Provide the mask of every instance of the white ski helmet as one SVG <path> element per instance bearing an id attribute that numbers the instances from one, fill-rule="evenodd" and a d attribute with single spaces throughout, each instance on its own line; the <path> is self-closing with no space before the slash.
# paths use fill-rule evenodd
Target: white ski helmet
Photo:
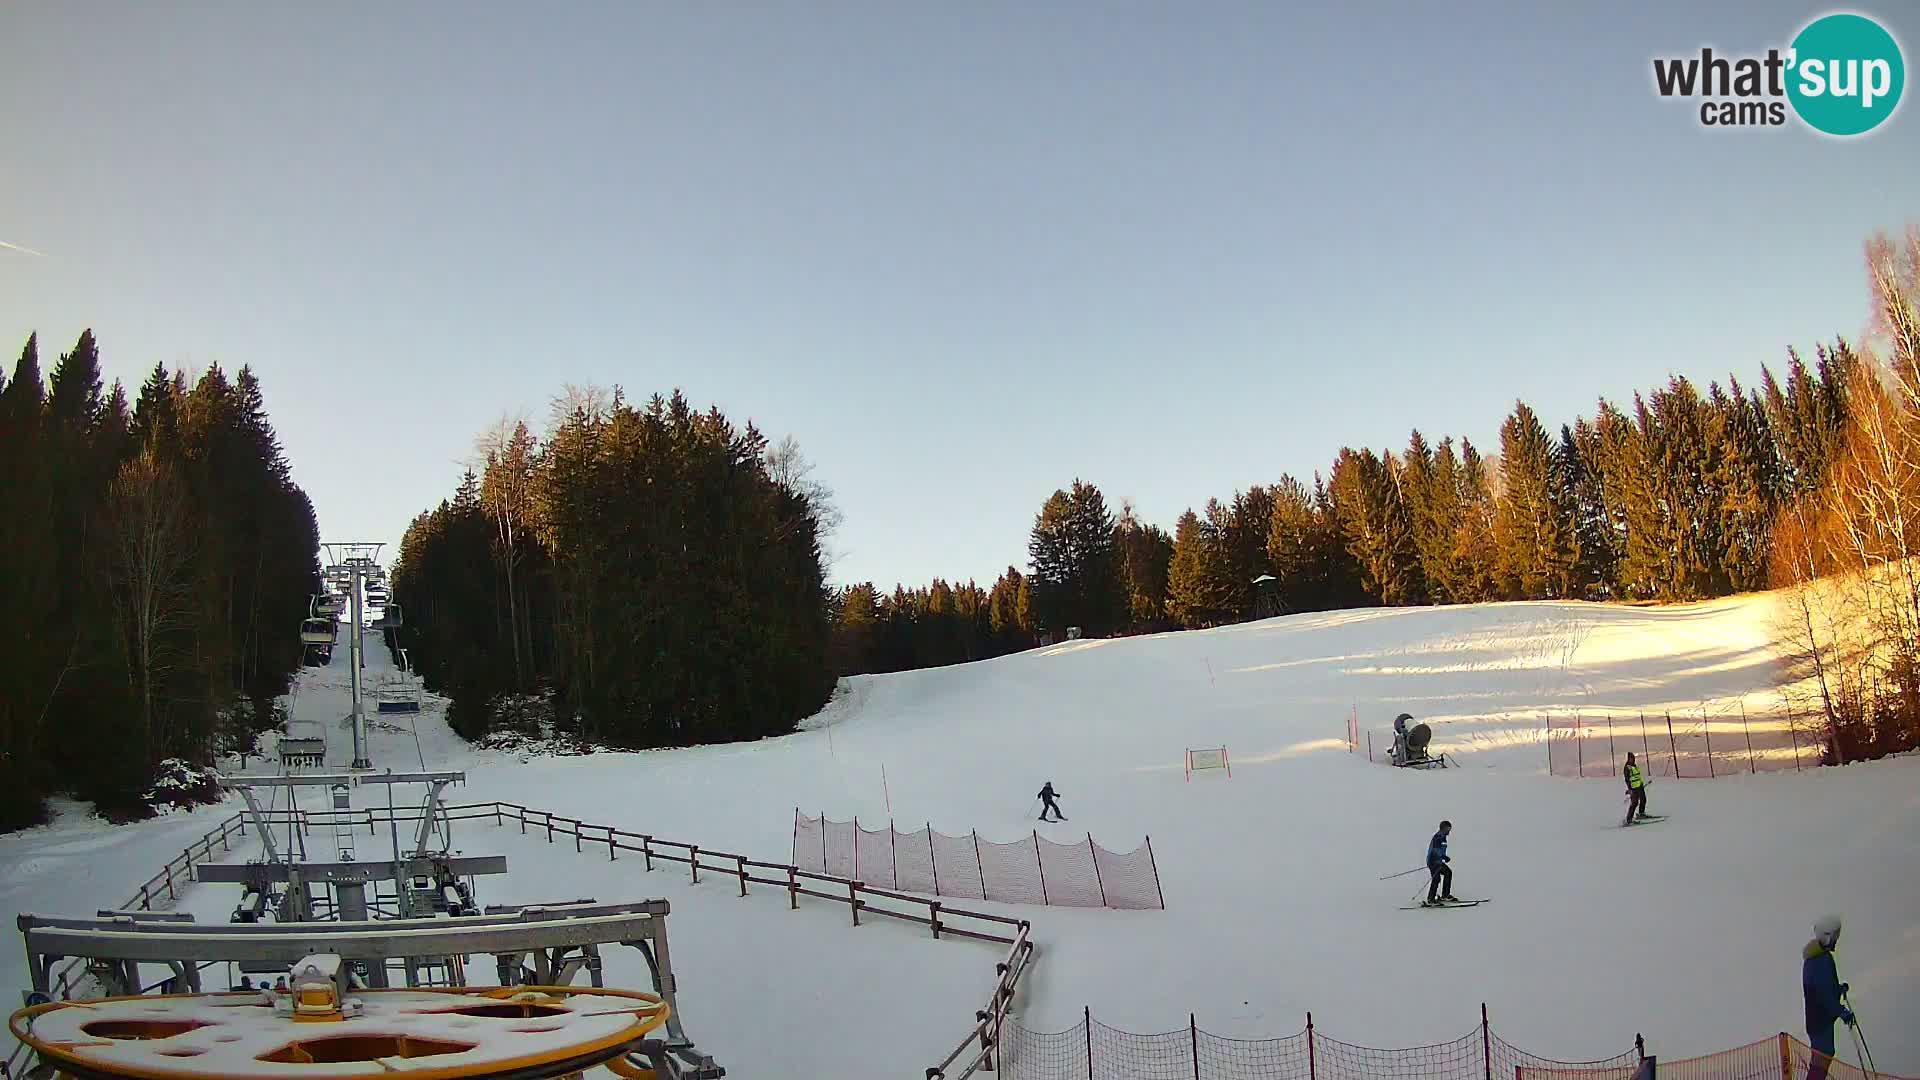
<path id="1" fill-rule="evenodd" d="M 1837 913 L 1821 917 L 1814 925 L 1814 936 L 1821 946 L 1828 949 L 1834 948 L 1842 928 L 1842 919 Z"/>

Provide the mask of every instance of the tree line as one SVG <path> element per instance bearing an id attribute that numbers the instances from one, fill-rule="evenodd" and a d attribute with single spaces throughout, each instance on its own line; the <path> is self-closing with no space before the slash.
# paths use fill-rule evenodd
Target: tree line
<path id="1" fill-rule="evenodd" d="M 286 692 L 303 655 L 298 626 L 318 585 L 317 528 L 310 501 L 293 482 L 255 375 L 244 366 L 233 378 L 214 365 L 194 380 L 157 364 L 132 400 L 118 381 L 103 390 L 98 346 L 90 330 L 42 376 L 37 335 L 28 339 L 9 377 L 0 375 L 0 620 L 0 829 L 42 821 L 48 794 L 69 793 L 120 819 L 147 813 L 146 795 L 169 760 L 204 768 L 222 751 L 250 747 L 255 734 L 276 722 L 273 700 Z"/>
<path id="2" fill-rule="evenodd" d="M 1863 364 L 1847 341 L 1816 347 L 1812 364 L 1790 350 L 1783 379 L 1765 367 L 1753 390 L 1733 378 L 1701 389 L 1681 376 L 1623 406 L 1609 401 L 1553 433 L 1524 401 L 1501 424 L 1497 454 L 1489 459 L 1469 440 L 1412 433 L 1404 450 L 1342 447 L 1327 472 L 1239 491 L 1180 514 L 1170 535 L 1124 506 L 1115 515 L 1099 488 L 1080 479 L 1046 498 L 1029 535 L 1029 573 L 1012 568 L 986 594 L 972 584 L 878 593 L 870 582 L 842 588 L 836 598 L 836 659 L 842 674 L 980 659 L 1063 636 L 1071 627 L 1088 636 L 1206 627 L 1264 615 L 1346 608 L 1539 599 L 1684 601 L 1768 587 L 1772 530 L 1783 507 L 1819 484 L 1844 435 Z"/>
<path id="3" fill-rule="evenodd" d="M 825 703 L 833 690 L 822 534 L 834 518 L 830 500 L 791 441 L 774 446 L 754 426 L 738 427 L 717 409 L 696 410 L 680 392 L 633 406 L 620 392 L 574 391 L 561 401 L 543 438 L 523 423 L 501 425 L 481 438 L 476 461 L 449 500 L 415 518 L 406 533 L 391 577 L 407 623 L 395 632 L 431 688 L 450 697 L 449 722 L 467 738 L 480 738 L 504 715 L 503 700 L 548 692 L 559 729 L 603 745 L 642 749 L 747 739 L 786 732 Z"/>
<path id="4" fill-rule="evenodd" d="M 1548 599 L 1681 602 L 1776 587 L 1794 587 L 1795 616 L 1782 630 L 1797 650 L 1793 683 L 1805 676 L 1820 689 L 1805 710 L 1837 761 L 1920 746 L 1920 315 L 1920 230 L 1909 230 L 1903 243 L 1880 237 L 1869 243 L 1870 285 L 1882 355 L 1839 338 L 1814 348 L 1811 360 L 1790 348 L 1782 373 L 1765 366 L 1751 388 L 1733 376 L 1705 387 L 1679 375 L 1623 404 L 1609 400 L 1555 432 L 1522 400 L 1503 421 L 1495 453 L 1486 455 L 1469 440 L 1412 433 L 1404 450 L 1342 447 L 1326 472 L 1235 492 L 1180 514 L 1170 536 L 1125 506 L 1114 515 L 1099 488 L 1079 479 L 1044 500 L 1028 538 L 1029 573 L 1010 568 L 984 597 L 976 586 L 896 587 L 889 597 L 865 582 L 837 590 L 834 604 L 837 673 L 881 672 L 984 658 L 1077 633 L 1095 636 L 1205 627 L 1263 616 L 1344 608 Z"/>
<path id="5" fill-rule="evenodd" d="M 411 620 L 401 634 L 433 685 L 454 697 L 454 725 L 470 738 L 488 730 L 506 697 L 551 691 L 560 726 L 620 746 L 667 746 L 782 733 L 825 701 L 835 676 L 981 660 L 1057 639 L 1203 627 L 1268 615 L 1375 605 L 1459 604 L 1498 600 L 1690 601 L 1806 580 L 1904 574 L 1905 556 L 1884 541 L 1886 505 L 1897 497 L 1920 545 L 1920 464 L 1911 479 L 1889 462 L 1919 458 L 1920 372 L 1911 359 L 1911 249 L 1883 249 L 1875 279 L 1891 360 L 1840 338 L 1761 370 L 1753 385 L 1678 377 L 1552 428 L 1526 402 L 1516 402 L 1489 453 L 1466 438 L 1411 432 L 1404 448 L 1342 447 L 1326 470 L 1206 500 L 1163 530 L 1079 478 L 1043 501 L 1029 533 L 1026 568 L 1011 566 L 990 585 L 937 579 L 922 587 L 825 586 L 819 547 L 834 511 L 796 452 L 673 395 L 636 408 L 617 395 L 572 394 L 542 439 L 522 425 L 501 427 L 482 440 L 480 460 L 451 498 L 414 521 L 403 544 L 394 587 Z M 1920 600 L 1914 600 L 1847 653 L 1855 672 L 1828 696 L 1874 731 L 1893 732 L 1898 701 L 1920 698 Z M 1806 650 L 1832 673 L 1842 656 L 1811 640 Z M 1840 476 L 1851 477 L 1857 507 L 1834 502 Z M 1884 596 L 1855 604 L 1884 612 Z"/>
<path id="6" fill-rule="evenodd" d="M 1829 759 L 1841 763 L 1920 747 L 1920 227 L 1911 227 L 1902 242 L 1882 235 L 1868 244 L 1869 281 L 1882 357 L 1850 372 L 1846 426 L 1821 482 L 1800 485 L 1781 509 L 1774 532 L 1771 559 L 1773 581 L 1787 590 L 1780 630 L 1790 652 L 1792 685 L 1804 688 L 1803 712 L 1823 719 Z"/>

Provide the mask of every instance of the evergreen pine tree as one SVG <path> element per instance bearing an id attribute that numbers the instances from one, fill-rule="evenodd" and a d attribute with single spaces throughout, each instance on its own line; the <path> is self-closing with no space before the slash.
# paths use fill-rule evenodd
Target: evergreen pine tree
<path id="1" fill-rule="evenodd" d="M 1137 632 L 1161 629 L 1166 618 L 1167 581 L 1173 546 L 1171 538 L 1156 526 L 1141 524 L 1130 502 L 1124 502 L 1115 527 L 1115 544 L 1118 568 L 1127 605 L 1126 625 Z"/>
<path id="2" fill-rule="evenodd" d="M 1057 635 L 1076 625 L 1088 636 L 1106 634 L 1121 624 L 1125 607 L 1114 543 L 1115 523 L 1098 488 L 1076 479 L 1070 491 L 1056 491 L 1042 506 L 1029 541 L 1034 617 L 1039 626 Z"/>
<path id="3" fill-rule="evenodd" d="M 1022 650 L 1032 645 L 1032 638 L 1026 613 L 1025 580 L 1017 568 L 1011 566 L 996 580 L 989 597 L 989 630 L 991 634 L 993 656 Z"/>
<path id="4" fill-rule="evenodd" d="M 37 421 L 44 405 L 45 391 L 38 361 L 37 333 L 29 337 L 17 361 L 12 378 L 0 392 L 0 411 L 4 411 L 4 418 L 17 425 L 24 425 L 30 421 Z"/>
<path id="5" fill-rule="evenodd" d="M 1496 511 L 1492 480 L 1492 468 L 1481 456 L 1470 440 L 1463 437 L 1457 483 L 1459 510 L 1459 524 L 1454 536 L 1452 564 L 1458 576 L 1452 588 L 1458 602 L 1477 602 L 1498 598 L 1495 576 L 1494 524 Z"/>
<path id="6" fill-rule="evenodd" d="M 44 389 L 39 368 L 36 336 L 28 337 L 10 379 L 0 391 L 0 506 L 6 511 L 0 514 L 0 657 L 4 657 L 5 677 L 0 677 L 0 781 L 0 831 L 41 821 L 47 788 L 45 707 L 74 658 L 68 651 L 68 643 L 51 631 L 58 616 L 60 584 L 55 571 L 55 540 L 51 530 L 52 477 L 43 416 Z"/>
<path id="7" fill-rule="evenodd" d="M 1217 501 L 1211 501 L 1206 520 L 1188 509 L 1177 521 L 1168 574 L 1168 614 L 1187 629 L 1215 625 L 1234 618 L 1238 600 L 1232 573 L 1231 557 L 1223 525 L 1226 512 Z"/>
<path id="8" fill-rule="evenodd" d="M 76 431 L 90 430 L 97 421 L 102 403 L 102 379 L 97 347 L 90 329 L 83 332 L 72 351 L 62 355 L 48 383 L 47 406 L 50 418 L 57 426 Z"/>
<path id="9" fill-rule="evenodd" d="M 1278 584 L 1282 607 L 1289 612 L 1323 610 L 1328 603 L 1328 541 L 1311 493 L 1292 476 L 1285 476 L 1273 487 L 1274 503 L 1267 535 L 1268 560 Z"/>
<path id="10" fill-rule="evenodd" d="M 835 672 L 841 676 L 868 673 L 878 669 L 875 665 L 880 621 L 880 604 L 878 592 L 870 581 L 844 588 L 837 599 L 834 646 Z"/>
<path id="11" fill-rule="evenodd" d="M 1576 557 L 1569 596 L 1602 598 L 1611 595 L 1617 560 L 1614 538 L 1608 527 L 1598 465 L 1599 441 L 1594 429 L 1582 418 L 1573 426 L 1562 425 L 1554 462 L 1564 490 L 1565 508 L 1571 513 Z"/>
<path id="12" fill-rule="evenodd" d="M 1502 425 L 1501 489 L 1496 504 L 1494 538 L 1498 571 L 1503 593 L 1513 599 L 1565 598 L 1572 593 L 1578 555 L 1572 517 L 1548 436 L 1533 411 L 1523 402 L 1516 402 L 1516 410 Z"/>
<path id="13" fill-rule="evenodd" d="M 1442 439 L 1437 448 L 1430 449 L 1419 431 L 1413 431 L 1402 468 L 1402 483 L 1415 551 L 1428 598 L 1435 603 L 1470 602 L 1478 597 L 1472 592 L 1472 576 L 1456 540 L 1465 523 L 1460 466 L 1451 439 Z"/>
<path id="14" fill-rule="evenodd" d="M 1257 485 L 1244 492 L 1235 492 L 1229 511 L 1220 522 L 1221 539 L 1225 545 L 1233 591 L 1232 613 L 1236 619 L 1249 619 L 1255 615 L 1256 593 L 1252 582 L 1258 577 L 1272 573 L 1272 565 L 1267 553 L 1267 541 L 1274 512 L 1275 496 L 1272 488 Z"/>
<path id="15" fill-rule="evenodd" d="M 1367 598 L 1388 606 L 1416 603 L 1421 599 L 1411 525 L 1399 487 L 1397 463 L 1370 450 L 1354 451 L 1344 447 L 1335 462 L 1328 492 L 1348 551 L 1359 572 L 1360 584 Z"/>

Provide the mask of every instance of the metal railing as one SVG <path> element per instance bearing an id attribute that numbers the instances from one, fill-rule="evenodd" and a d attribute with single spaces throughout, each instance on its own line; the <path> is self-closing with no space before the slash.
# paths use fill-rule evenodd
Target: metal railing
<path id="1" fill-rule="evenodd" d="M 244 812 L 236 812 L 205 833 L 199 841 L 183 849 L 182 854 L 168 861 L 161 870 L 140 886 L 138 891 L 117 909 L 128 911 L 151 911 L 160 900 L 163 888 L 166 902 L 177 901 L 182 885 L 193 882 L 193 864 L 195 859 L 211 857 L 214 845 L 219 844 L 222 850 L 231 850 L 231 839 L 235 834 L 244 832 L 247 826 Z M 85 958 L 73 958 L 52 975 L 55 997 L 65 998 L 70 996 L 78 981 L 78 976 L 85 964 Z"/>
<path id="2" fill-rule="evenodd" d="M 704 873 L 737 883 L 739 896 L 746 896 L 753 884 L 785 891 L 791 909 L 797 909 L 801 895 L 848 906 L 851 924 L 858 927 L 863 913 L 926 926 L 934 938 L 963 938 L 1007 945 L 1009 950 L 995 966 L 996 979 L 986 1006 L 976 1012 L 974 1025 L 960 1045 L 937 1065 L 926 1070 L 926 1076 L 938 1080 L 965 1057 L 955 1080 L 991 1068 L 1019 982 L 1032 962 L 1036 947 L 1028 920 L 954 907 L 942 900 L 871 886 L 862 882 L 635 831 L 621 829 L 510 802 L 498 801 L 442 806 L 439 816 L 443 821 L 491 820 L 498 827 L 517 824 L 522 834 L 541 834 L 549 844 L 572 839 L 577 852 L 590 855 L 603 850 L 615 862 L 623 852 L 640 856 L 649 871 L 658 862 L 686 866 L 695 884 Z M 193 859 L 210 857 L 215 843 L 230 851 L 231 837 L 249 827 L 246 813 L 231 815 L 146 882 L 122 908 L 143 911 L 178 899 L 181 886 L 193 880 Z M 292 826 L 302 833 L 344 825 L 377 833 L 380 826 L 422 820 L 419 807 L 367 807 L 344 810 L 273 810 L 260 815 L 267 826 Z M 54 974 L 55 996 L 70 996 L 75 973 L 85 962 L 78 957 Z"/>

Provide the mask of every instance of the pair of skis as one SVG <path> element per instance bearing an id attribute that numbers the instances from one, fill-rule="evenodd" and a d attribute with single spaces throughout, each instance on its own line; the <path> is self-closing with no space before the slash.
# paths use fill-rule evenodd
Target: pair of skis
<path id="1" fill-rule="evenodd" d="M 1433 902 L 1416 902 L 1400 909 L 1402 910 L 1416 910 L 1424 908 L 1455 907 L 1471 907 L 1488 902 L 1489 898 L 1471 898 L 1469 899 L 1459 899 L 1437 900 Z M 1428 867 L 1423 866 L 1384 876 L 1378 880 L 1384 881 L 1406 876 L 1424 871 Z M 1418 894 L 1413 898 L 1418 901 Z"/>
<path id="2" fill-rule="evenodd" d="M 1637 825 L 1654 823 L 1667 820 L 1667 815 L 1646 815 L 1636 818 L 1631 817 L 1623 820 L 1622 827 L 1628 827 Z"/>

